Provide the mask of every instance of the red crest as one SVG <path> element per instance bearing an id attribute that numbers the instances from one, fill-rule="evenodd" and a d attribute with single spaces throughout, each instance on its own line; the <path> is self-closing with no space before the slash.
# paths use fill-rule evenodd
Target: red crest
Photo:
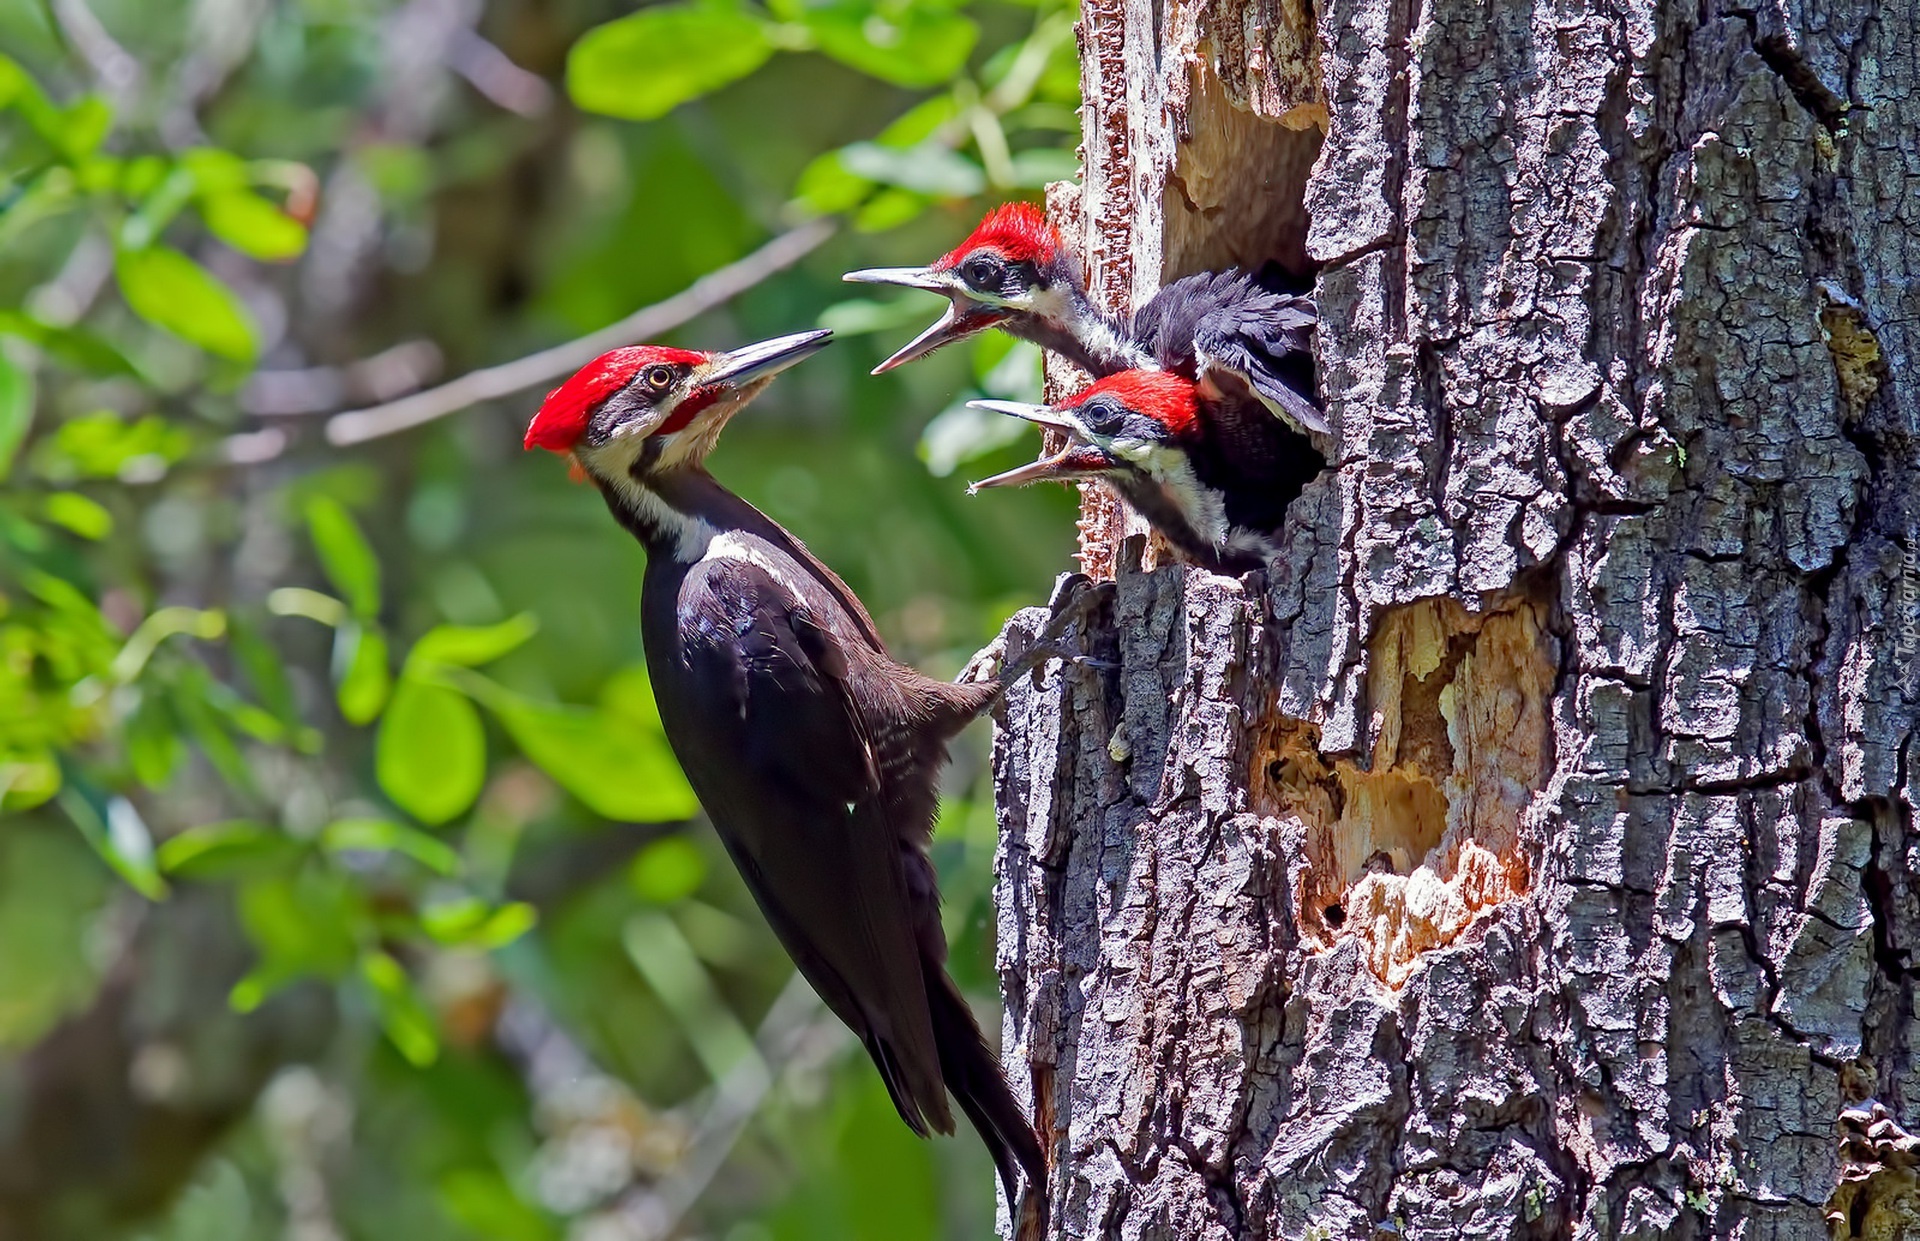
<path id="1" fill-rule="evenodd" d="M 972 233 L 957 247 L 934 264 L 935 270 L 949 270 L 957 266 L 974 251 L 985 248 L 996 251 L 1012 262 L 1050 263 L 1064 247 L 1059 234 L 1046 220 L 1040 208 L 1025 202 L 1009 202 L 991 210 Z"/>
<path id="2" fill-rule="evenodd" d="M 584 433 L 595 408 L 628 384 L 643 367 L 658 362 L 696 366 L 710 356 L 699 352 L 656 346 L 631 346 L 607 352 L 580 369 L 562 385 L 550 392 L 529 426 L 523 442 L 526 449 L 542 448 L 559 453 L 570 453 Z"/>
<path id="3" fill-rule="evenodd" d="M 1128 408 L 1153 418 L 1176 436 L 1183 437 L 1196 430 L 1200 414 L 1198 390 L 1194 383 L 1174 373 L 1166 371 L 1128 370 L 1099 380 L 1064 403 L 1067 408 L 1077 407 L 1098 396 L 1112 395 Z"/>

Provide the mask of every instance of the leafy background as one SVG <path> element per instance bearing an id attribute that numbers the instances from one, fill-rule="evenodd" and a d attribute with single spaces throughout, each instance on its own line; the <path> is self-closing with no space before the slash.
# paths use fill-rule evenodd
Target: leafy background
<path id="1" fill-rule="evenodd" d="M 793 974 L 704 824 L 661 738 L 637 641 L 640 552 L 555 459 L 525 457 L 517 441 L 543 386 L 347 448 L 329 443 L 328 418 L 593 332 L 814 217 L 836 222 L 828 242 L 673 335 L 713 347 L 824 323 L 843 341 L 782 379 L 728 432 L 715 473 L 803 536 L 867 600 L 898 655 L 947 675 L 1068 562 L 1071 496 L 1055 490 L 966 499 L 962 482 L 1032 450 L 962 403 L 1036 388 L 1037 357 L 993 338 L 876 380 L 864 372 L 939 309 L 925 297 L 850 298 L 841 270 L 924 260 L 950 246 L 987 204 L 1073 174 L 1077 93 L 1070 11 L 1058 0 L 694 0 L 635 9 L 593 0 L 22 0 L 0 6 L 0 1119 L 0 1237 L 193 1239 L 916 1238 L 991 1232 L 992 1172 L 974 1140 L 919 1143 L 897 1121 L 869 1064 Z M 957 975 L 991 1012 L 990 808 L 977 729 L 952 768 L 937 846 Z"/>

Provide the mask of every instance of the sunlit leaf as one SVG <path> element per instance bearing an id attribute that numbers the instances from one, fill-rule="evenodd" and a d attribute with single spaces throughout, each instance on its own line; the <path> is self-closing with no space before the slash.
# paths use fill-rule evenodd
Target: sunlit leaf
<path id="1" fill-rule="evenodd" d="M 388 642 L 376 627 L 347 621 L 340 626 L 335 637 L 334 660 L 337 684 L 337 700 L 343 719 L 359 727 L 371 723 L 386 705 L 391 687 Z"/>
<path id="2" fill-rule="evenodd" d="M 258 352 L 258 332 L 248 311 L 233 291 L 184 254 L 162 245 L 144 249 L 120 251 L 114 268 L 122 294 L 130 308 L 151 323 L 218 356 L 249 364 Z"/>
<path id="3" fill-rule="evenodd" d="M 879 232 L 898 227 L 916 218 L 926 210 L 930 200 L 921 194 L 896 187 L 889 187 L 876 194 L 861 206 L 854 219 L 856 230 L 863 232 Z"/>
<path id="4" fill-rule="evenodd" d="M 0 762 L 0 811 L 16 811 L 30 809 L 51 800 L 60 790 L 63 783 L 61 770 L 52 753 L 47 750 L 13 752 Z"/>
<path id="5" fill-rule="evenodd" d="M 248 190 L 233 190 L 206 197 L 200 204 L 201 215 L 210 231 L 223 242 L 250 257 L 269 262 L 285 262 L 297 257 L 304 251 L 307 241 L 307 229 L 270 200 Z"/>
<path id="6" fill-rule="evenodd" d="M 929 143 L 902 150 L 886 147 L 870 142 L 850 144 L 840 151 L 841 160 L 850 171 L 874 181 L 926 194 L 950 197 L 970 197 L 985 190 L 985 177 L 977 165 L 945 147 Z"/>
<path id="7" fill-rule="evenodd" d="M 873 188 L 874 182 L 847 169 L 839 151 L 829 151 L 811 161 L 803 170 L 796 183 L 794 194 L 795 202 L 807 210 L 819 214 L 831 214 L 853 209 Z"/>
<path id="8" fill-rule="evenodd" d="M 485 738 L 479 714 L 470 701 L 453 690 L 413 677 L 402 677 L 381 720 L 376 741 L 375 770 L 380 786 L 398 807 L 429 825 L 443 824 L 466 810 L 479 794 L 485 775 Z"/>
<path id="9" fill-rule="evenodd" d="M 31 372 L 0 353 L 0 479 L 8 473 L 15 454 L 30 429 L 34 404 L 34 386 Z"/>
<path id="10" fill-rule="evenodd" d="M 136 809 L 123 797 L 111 797 L 102 808 L 71 786 L 59 793 L 59 802 L 83 837 L 130 886 L 153 901 L 166 898 L 167 888 L 154 865 L 154 851 L 151 833 Z"/>
<path id="11" fill-rule="evenodd" d="M 1021 420 L 973 408 L 963 400 L 954 403 L 931 419 L 922 432 L 917 450 L 929 473 L 936 477 L 948 477 L 960 466 L 1029 436 L 1032 425 Z"/>
<path id="12" fill-rule="evenodd" d="M 343 819 L 327 825 L 319 837 L 321 847 L 331 853 L 354 851 L 397 853 L 410 858 L 438 873 L 451 876 L 460 871 L 461 863 L 459 853 L 443 842 L 419 830 L 389 821 L 376 819 Z"/>
<path id="13" fill-rule="evenodd" d="M 160 870 L 179 879 L 206 880 L 269 874 L 287 869 L 306 849 L 300 842 L 273 828 L 245 820 L 198 825 L 171 837 L 160 845 L 155 855 Z"/>
<path id="14" fill-rule="evenodd" d="M 582 110 L 625 119 L 643 120 L 661 117 L 675 107 L 737 81 L 762 66 L 774 50 L 762 21 L 737 9 L 719 5 L 668 4 L 647 8 L 590 30 L 573 45 L 567 62 L 567 88 L 574 102 Z"/>
<path id="15" fill-rule="evenodd" d="M 691 817 L 698 805 L 666 741 L 664 734 L 631 718 L 609 712 L 533 701 L 478 678 L 470 687 L 495 715 L 525 755 L 597 814 L 616 820 L 640 822 L 670 821 Z"/>
<path id="16" fill-rule="evenodd" d="M 1011 157 L 1012 185 L 1021 188 L 1042 189 L 1050 182 L 1075 180 L 1080 174 L 1079 159 L 1070 151 L 1049 148 L 1017 152 Z"/>
<path id="17" fill-rule="evenodd" d="M 237 908 L 241 923 L 260 958 L 254 970 L 235 989 L 229 1000 L 241 1012 L 256 1007 L 276 989 L 307 975 L 336 979 L 352 967 L 368 917 L 362 896 L 345 877 L 308 866 L 294 874 L 248 879 L 237 891 Z"/>
<path id="18" fill-rule="evenodd" d="M 891 330 L 910 325 L 922 325 L 929 317 L 926 299 L 909 297 L 886 300 L 860 298 L 848 299 L 829 306 L 821 312 L 816 322 L 819 327 L 832 330 L 839 338 Z"/>
<path id="19" fill-rule="evenodd" d="M 900 86 L 920 89 L 944 83 L 963 69 L 980 33 L 977 25 L 968 17 L 922 4 L 907 5 L 887 14 L 859 3 L 840 3 L 806 10 L 804 19 L 822 52 L 866 74 Z"/>
<path id="20" fill-rule="evenodd" d="M 138 706 L 125 722 L 123 736 L 129 764 L 135 777 L 149 790 L 158 790 L 166 786 L 186 756 L 186 746 L 181 735 L 181 726 L 167 707 L 164 696 L 158 693 L 144 693 Z"/>
<path id="21" fill-rule="evenodd" d="M 99 375 L 133 376 L 136 371 L 115 346 L 85 327 L 47 323 L 23 311 L 0 309 L 0 334 L 14 336 L 30 341 L 55 360 L 71 368 Z"/>
<path id="22" fill-rule="evenodd" d="M 533 907 L 523 902 L 511 902 L 495 907 L 476 897 L 463 897 L 427 905 L 421 912 L 421 926 L 432 938 L 446 945 L 492 949 L 503 947 L 519 938 L 537 924 L 538 916 Z"/>
<path id="23" fill-rule="evenodd" d="M 698 891 L 707 873 L 706 858 L 694 844 L 681 835 L 674 834 L 653 842 L 637 853 L 629 869 L 630 882 L 637 894 L 652 903 L 664 905 L 676 904 Z"/>
<path id="24" fill-rule="evenodd" d="M 96 541 L 106 538 L 113 530 L 113 518 L 107 509 L 87 496 L 76 492 L 54 492 L 43 499 L 42 512 L 47 520 L 81 537 Z"/>
<path id="25" fill-rule="evenodd" d="M 31 456 L 34 470 L 52 482 L 68 483 L 84 479 L 118 479 L 129 482 L 152 482 L 163 476 L 169 466 L 186 455 L 192 447 L 191 434 L 160 415 L 148 415 L 128 422 L 112 411 L 100 410 L 66 421 L 49 437 L 42 439 Z"/>
<path id="26" fill-rule="evenodd" d="M 362 955 L 360 963 L 362 977 L 368 985 L 383 1030 L 399 1052 L 412 1064 L 421 1067 L 434 1063 L 439 1053 L 439 1037 L 433 1015 L 419 996 L 405 970 L 391 955 L 373 949 Z"/>
<path id="27" fill-rule="evenodd" d="M 496 660 L 527 642 L 538 630 L 538 621 L 531 613 L 521 613 L 498 624 L 478 627 L 447 625 L 436 626 L 421 637 L 408 656 L 410 662 L 473 667 Z"/>
<path id="28" fill-rule="evenodd" d="M 330 496 L 313 496 L 306 505 L 308 527 L 323 569 L 332 585 L 339 591 L 357 616 L 367 619 L 378 614 L 380 606 L 380 571 L 377 559 L 357 524 L 341 504 Z"/>

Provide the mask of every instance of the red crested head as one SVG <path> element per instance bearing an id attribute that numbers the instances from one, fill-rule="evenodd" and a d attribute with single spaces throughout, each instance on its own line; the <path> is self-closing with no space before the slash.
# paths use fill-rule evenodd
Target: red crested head
<path id="1" fill-rule="evenodd" d="M 1046 220 L 1040 208 L 1027 202 L 1009 202 L 993 209 L 961 244 L 932 265 L 935 271 L 947 271 L 959 266 L 968 256 L 983 249 L 994 251 L 1010 262 L 1029 262 L 1042 266 L 1052 263 L 1064 249 L 1060 235 Z"/>
<path id="2" fill-rule="evenodd" d="M 523 443 L 526 449 L 542 448 L 564 454 L 572 451 L 581 439 L 595 410 L 634 379 L 645 366 L 658 363 L 693 367 L 709 360 L 711 354 L 658 346 L 631 346 L 608 351 L 580 369 L 562 385 L 550 392 L 528 427 Z"/>
<path id="3" fill-rule="evenodd" d="M 1194 383 L 1174 373 L 1165 371 L 1128 370 L 1100 379 L 1064 403 L 1064 408 L 1077 408 L 1103 395 L 1117 400 L 1127 408 L 1152 418 L 1176 438 L 1184 438 L 1198 431 L 1200 414 L 1199 392 Z"/>

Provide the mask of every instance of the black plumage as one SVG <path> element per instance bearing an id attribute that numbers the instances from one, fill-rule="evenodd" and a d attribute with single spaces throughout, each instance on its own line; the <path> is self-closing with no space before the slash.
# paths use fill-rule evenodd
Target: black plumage
<path id="1" fill-rule="evenodd" d="M 975 1019 L 948 974 L 935 871 L 927 852 L 937 809 L 936 781 L 951 739 L 998 697 L 1000 682 L 953 684 L 927 677 L 890 658 L 868 613 L 846 585 L 789 532 L 714 480 L 700 462 L 727 419 L 764 381 L 763 375 L 820 347 L 825 332 L 720 356 L 659 351 L 587 372 L 554 395 L 528 434 L 529 444 L 571 452 L 601 491 L 613 515 L 647 547 L 640 619 L 647 662 L 666 735 L 690 783 L 767 920 L 803 975 L 867 1048 L 902 1119 L 918 1134 L 954 1132 L 949 1091 L 986 1141 L 1018 1219 L 1034 1220 L 1045 1201 L 1045 1157 Z M 751 383 L 728 387 L 730 359 L 748 355 L 754 366 L 731 363 Z"/>

